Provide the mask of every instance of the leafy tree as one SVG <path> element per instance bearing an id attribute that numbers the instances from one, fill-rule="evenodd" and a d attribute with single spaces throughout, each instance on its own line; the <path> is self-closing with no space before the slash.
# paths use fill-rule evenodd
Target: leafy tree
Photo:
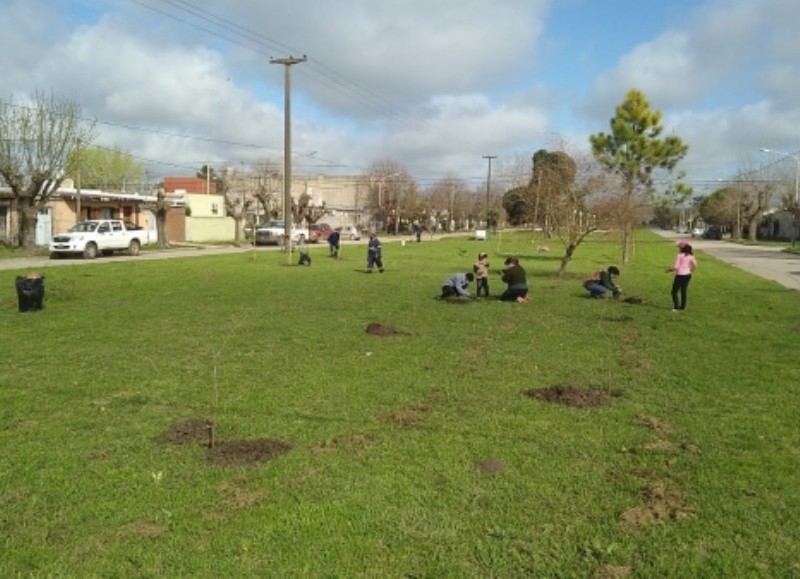
<path id="1" fill-rule="evenodd" d="M 70 157 L 80 143 L 90 143 L 94 135 L 94 125 L 82 120 L 80 107 L 76 102 L 36 94 L 28 106 L 5 104 L 0 110 L 0 177 L 9 187 L 16 203 L 18 234 L 18 244 L 27 249 L 33 248 L 38 214 L 58 189 L 66 176 Z"/>
<path id="2" fill-rule="evenodd" d="M 622 261 L 627 264 L 631 248 L 632 230 L 642 205 L 655 194 L 654 178 L 659 169 L 671 173 L 688 151 L 688 147 L 679 137 L 672 135 L 660 138 L 663 131 L 660 112 L 651 110 L 648 101 L 643 93 L 635 89 L 628 92 L 623 102 L 615 108 L 616 115 L 610 121 L 610 133 L 600 133 L 589 136 L 594 157 L 603 167 L 621 177 L 623 186 L 620 196 L 620 225 L 623 235 Z"/>
<path id="3" fill-rule="evenodd" d="M 116 148 L 112 149 L 101 147 L 89 147 L 79 146 L 71 153 L 69 163 L 69 173 L 80 179 L 80 186 L 93 189 L 125 191 L 130 185 L 142 183 L 144 172 L 142 166 L 130 155 Z"/>
<path id="4" fill-rule="evenodd" d="M 530 190 L 528 186 L 516 187 L 508 191 L 503 195 L 502 204 L 504 210 L 509 224 L 513 226 L 518 226 L 527 222 L 528 216 L 528 199 Z"/>

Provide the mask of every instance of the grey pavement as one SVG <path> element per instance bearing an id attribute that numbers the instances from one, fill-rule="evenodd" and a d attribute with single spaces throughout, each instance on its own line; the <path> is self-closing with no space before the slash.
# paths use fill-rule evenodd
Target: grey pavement
<path id="1" fill-rule="evenodd" d="M 800 292 L 800 255 L 784 252 L 781 247 L 760 245 L 750 245 L 698 238 L 692 238 L 685 234 L 679 234 L 673 231 L 657 229 L 653 229 L 654 232 L 676 242 L 680 239 L 685 239 L 692 245 L 693 249 L 701 251 L 733 266 L 749 272 L 760 277 L 774 281 L 790 289 Z"/>

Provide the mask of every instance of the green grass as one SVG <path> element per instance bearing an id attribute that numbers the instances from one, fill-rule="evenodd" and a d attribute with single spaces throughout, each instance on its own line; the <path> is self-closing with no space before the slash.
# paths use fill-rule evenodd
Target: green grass
<path id="1" fill-rule="evenodd" d="M 326 246 L 312 247 L 312 267 L 287 266 L 285 254 L 264 251 L 162 261 L 115 262 L 47 268 L 45 311 L 17 314 L 12 271 L 0 272 L 0 320 L 4 329 L 0 401 L 0 565 L 4 576 L 71 576 L 582 577 L 622 570 L 637 576 L 786 577 L 800 575 L 800 505 L 798 415 L 800 295 L 700 254 L 687 312 L 670 313 L 672 243 L 643 232 L 619 281 L 643 305 L 585 299 L 580 282 L 588 272 L 617 261 L 618 239 L 598 236 L 580 249 L 565 278 L 557 280 L 558 252 L 538 255 L 525 234 L 482 243 L 463 239 L 385 246 L 386 274 L 363 274 L 365 246 L 345 246 L 341 261 L 329 260 Z M 488 249 L 494 270 L 508 254 L 517 254 L 528 271 L 533 300 L 527 305 L 480 302 L 459 306 L 433 300 L 447 274 L 468 270 L 480 249 Z M 206 464 L 204 447 L 159 444 L 170 424 L 194 417 L 214 419 L 217 438 L 274 438 L 291 444 L 291 451 L 258 466 L 217 467 Z M 549 404 L 525 395 L 526 389 L 565 385 L 618 391 L 607 406 L 585 409 Z M 364 332 L 371 321 L 394 327 L 410 335 L 378 338 Z M 476 466 L 491 458 L 502 462 L 501 472 L 484 472 Z M 502 289 L 495 275 L 491 291 Z"/>

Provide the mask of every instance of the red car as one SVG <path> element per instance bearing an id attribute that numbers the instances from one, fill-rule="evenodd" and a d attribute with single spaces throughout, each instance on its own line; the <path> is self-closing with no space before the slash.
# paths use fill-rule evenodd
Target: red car
<path id="1" fill-rule="evenodd" d="M 309 225 L 309 242 L 314 243 L 323 242 L 327 242 L 328 238 L 333 231 L 333 229 L 328 223 L 318 223 Z"/>

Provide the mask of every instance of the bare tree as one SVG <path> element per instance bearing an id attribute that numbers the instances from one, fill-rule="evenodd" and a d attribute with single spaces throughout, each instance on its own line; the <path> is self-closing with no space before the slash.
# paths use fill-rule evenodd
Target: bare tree
<path id="1" fill-rule="evenodd" d="M 249 177 L 242 172 L 238 172 L 232 166 L 228 166 L 224 170 L 221 177 L 218 182 L 221 189 L 219 192 L 223 195 L 223 201 L 227 215 L 233 218 L 235 224 L 234 239 L 234 243 L 239 243 L 243 238 L 243 233 L 244 221 L 249 210 L 256 201 L 254 195 L 248 195 Z"/>
<path id="2" fill-rule="evenodd" d="M 258 163 L 255 167 L 254 184 L 253 193 L 265 216 L 269 219 L 277 217 L 280 205 L 279 201 L 282 188 L 282 176 L 277 165 L 269 161 L 265 160 Z"/>
<path id="3" fill-rule="evenodd" d="M 156 188 L 156 201 L 152 203 L 147 203 L 142 205 L 143 208 L 152 211 L 156 219 L 157 245 L 160 248 L 168 248 L 170 244 L 167 233 L 166 224 L 167 216 L 171 208 L 170 200 L 167 197 L 162 183 Z"/>
<path id="4" fill-rule="evenodd" d="M 0 176 L 10 188 L 16 204 L 18 233 L 18 244 L 27 249 L 34 247 L 36 225 L 39 211 L 46 205 L 65 179 L 70 156 L 79 146 L 88 144 L 94 138 L 94 124 L 81 119 L 81 107 L 74 101 L 59 99 L 52 95 L 46 97 L 37 93 L 30 104 L 25 106 L 8 103 L 3 105 L 0 111 Z"/>

